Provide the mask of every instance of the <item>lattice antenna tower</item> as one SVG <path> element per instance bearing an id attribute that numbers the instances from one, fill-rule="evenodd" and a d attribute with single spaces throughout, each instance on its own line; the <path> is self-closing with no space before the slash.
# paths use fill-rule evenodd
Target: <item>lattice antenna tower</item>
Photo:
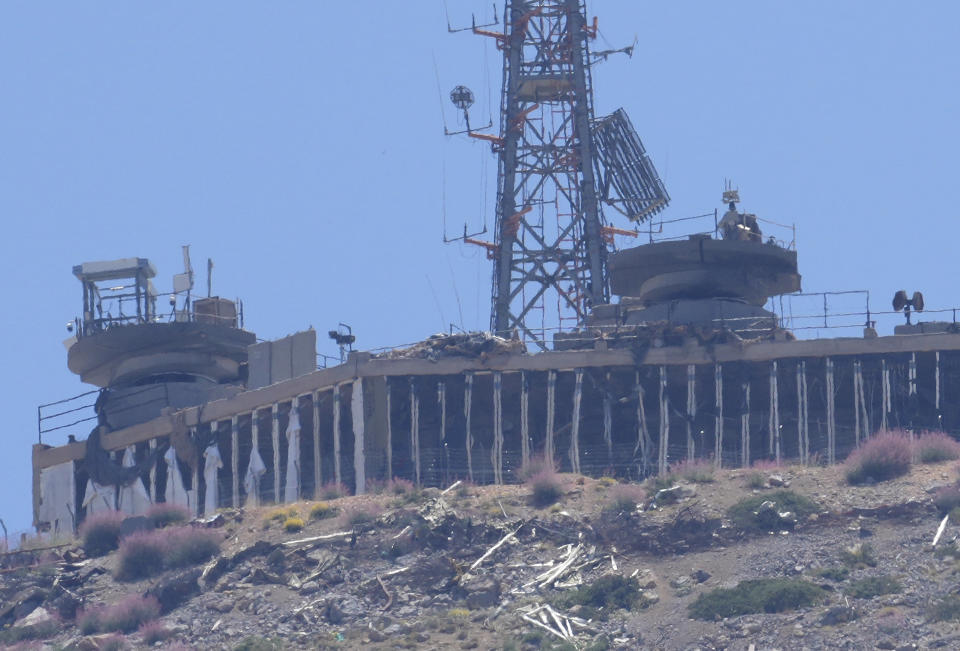
<path id="1" fill-rule="evenodd" d="M 484 242 L 469 238 L 464 241 L 483 246 L 494 263 L 491 302 L 491 331 L 506 337 L 517 331 L 524 340 L 544 350 L 553 331 L 581 325 L 592 306 L 610 301 L 606 259 L 615 234 L 636 234 L 606 225 L 601 202 L 608 204 L 636 222 L 664 209 L 669 199 L 623 109 L 599 121 L 594 118 L 589 41 L 597 36 L 597 18 L 588 24 L 584 0 L 505 0 L 503 33 L 474 26 L 472 32 L 494 38 L 503 54 L 503 76 L 499 136 L 467 129 L 468 136 L 490 142 L 498 160 L 495 242 Z"/>

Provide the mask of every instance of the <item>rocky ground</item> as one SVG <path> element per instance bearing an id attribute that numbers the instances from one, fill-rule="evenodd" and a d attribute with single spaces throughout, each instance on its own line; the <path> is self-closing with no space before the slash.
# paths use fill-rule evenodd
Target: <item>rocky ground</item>
<path id="1" fill-rule="evenodd" d="M 838 468 L 784 468 L 719 471 L 708 477 L 649 485 L 637 509 L 615 505 L 624 488 L 612 480 L 559 475 L 564 494 L 552 506 L 535 507 L 527 485 L 401 491 L 329 500 L 337 516 L 311 520 L 309 501 L 291 507 L 306 521 L 302 530 L 287 532 L 275 507 L 229 510 L 192 526 L 211 528 L 222 536 L 221 554 L 207 563 L 132 583 L 116 580 L 117 553 L 88 559 L 77 544 L 5 555 L 0 581 L 0 634 L 12 648 L 18 631 L 33 630 L 37 639 L 18 641 L 19 648 L 97 649 L 110 646 L 145 647 L 137 631 L 120 638 L 81 634 L 70 613 L 120 601 L 130 594 L 155 594 L 164 609 L 160 621 L 172 635 L 165 648 L 226 649 L 333 648 L 544 649 L 871 649 L 960 648 L 960 620 L 935 609 L 960 590 L 958 528 L 949 523 L 936 549 L 931 544 L 941 519 L 931 493 L 958 478 L 954 462 L 915 467 L 907 477 L 871 486 L 847 487 Z M 701 595 L 756 578 L 800 579 L 821 587 L 815 604 L 782 612 L 693 619 L 688 607 Z M 784 512 L 778 504 L 756 507 L 755 522 L 732 519 L 729 508 L 745 498 L 772 496 L 785 489 L 816 502 L 810 515 Z M 570 601 L 611 577 L 633 589 L 630 609 Z M 876 597 L 855 590 L 869 577 L 887 577 L 897 588 Z"/>

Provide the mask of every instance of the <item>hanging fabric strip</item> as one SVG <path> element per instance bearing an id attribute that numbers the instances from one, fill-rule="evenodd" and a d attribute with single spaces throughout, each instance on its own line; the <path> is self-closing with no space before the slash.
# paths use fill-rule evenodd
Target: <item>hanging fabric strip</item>
<path id="1" fill-rule="evenodd" d="M 640 451 L 640 462 L 639 473 L 641 477 L 645 477 L 648 473 L 650 466 L 650 454 L 652 446 L 652 440 L 650 439 L 644 405 L 645 393 L 640 380 L 640 374 L 637 370 L 635 380 L 635 391 L 637 402 L 637 416 L 638 438 L 634 451 L 634 457 Z"/>
<path id="2" fill-rule="evenodd" d="M 223 466 L 222 459 L 217 445 L 213 444 L 208 447 L 203 454 L 204 460 L 204 481 L 205 487 L 204 516 L 209 517 L 215 512 L 219 505 L 219 493 L 218 472 Z"/>
<path id="3" fill-rule="evenodd" d="M 291 405 L 287 427 L 285 433 L 288 447 L 287 451 L 286 470 L 283 501 L 287 503 L 296 502 L 299 498 L 300 476 L 300 438 L 301 428 L 298 405 L 299 399 L 294 397 Z"/>
<path id="4" fill-rule="evenodd" d="M 498 371 L 493 373 L 493 412 L 494 428 L 493 445 L 491 449 L 491 461 L 494 472 L 494 483 L 499 485 L 503 483 L 502 474 L 503 454 L 502 456 L 503 443 L 502 402 L 501 396 L 502 392 L 502 373 Z"/>
<path id="5" fill-rule="evenodd" d="M 530 461 L 529 416 L 529 387 L 527 377 L 525 373 L 521 373 L 521 394 L 520 398 L 521 412 L 520 434 L 521 440 L 521 467 L 527 467 Z"/>
<path id="6" fill-rule="evenodd" d="M 556 378 L 556 371 L 548 370 L 547 389 L 546 439 L 544 455 L 547 464 L 551 464 L 555 463 L 554 442 L 555 406 Z"/>
<path id="7" fill-rule="evenodd" d="M 472 483 L 473 479 L 472 450 L 473 445 L 471 427 L 473 378 L 473 374 L 468 372 L 465 376 L 465 392 L 464 403 L 465 425 L 465 442 L 468 478 Z"/>
<path id="8" fill-rule="evenodd" d="M 692 364 L 687 366 L 687 421 L 686 425 L 687 439 L 687 459 L 691 461 L 696 457 L 695 442 L 693 434 L 693 429 L 696 417 L 696 399 L 695 395 L 696 387 L 696 366 Z"/>
<path id="9" fill-rule="evenodd" d="M 281 499 L 281 483 L 280 440 L 279 411 L 279 404 L 273 404 L 271 408 L 272 426 L 271 432 L 272 438 L 272 443 L 274 479 L 274 483 L 273 500 L 278 503 Z"/>
<path id="10" fill-rule="evenodd" d="M 416 391 L 416 383 L 412 377 L 410 380 L 410 398 L 411 428 L 410 432 L 411 440 L 411 454 L 413 458 L 415 482 L 418 488 L 421 484 L 421 474 L 419 416 L 419 400 Z"/>
<path id="11" fill-rule="evenodd" d="M 340 385 L 334 385 L 333 390 L 333 443 L 334 465 L 334 480 L 338 488 L 342 485 L 341 464 L 341 457 L 340 453 L 341 445 L 340 437 L 341 435 L 340 430 L 341 410 Z"/>
<path id="12" fill-rule="evenodd" d="M 667 387 L 667 375 L 665 366 L 659 366 L 659 431 L 658 454 L 658 473 L 662 476 L 667 474 L 667 463 L 669 440 L 669 413 Z"/>
<path id="13" fill-rule="evenodd" d="M 828 464 L 834 464 L 836 455 L 836 432 L 835 409 L 835 386 L 834 363 L 832 359 L 828 357 L 825 361 L 826 371 L 827 425 L 827 460 Z"/>
<path id="14" fill-rule="evenodd" d="M 741 417 L 741 465 L 748 468 L 750 464 L 750 424 L 749 420 L 750 416 L 750 397 L 751 387 L 749 381 L 745 381 L 742 385 L 744 399 Z"/>
<path id="15" fill-rule="evenodd" d="M 580 474 L 580 462 L 579 439 L 581 413 L 582 385 L 583 373 L 582 369 L 575 369 L 575 380 L 572 421 L 571 424 L 571 440 L 569 450 L 569 458 L 571 463 L 572 473 Z"/>
<path id="16" fill-rule="evenodd" d="M 244 488 L 247 495 L 247 500 L 250 506 L 259 506 L 260 502 L 260 477 L 267 470 L 259 452 L 259 425 L 258 412 L 256 409 L 251 412 L 251 435 L 252 449 L 244 482 Z M 252 475 L 250 470 L 255 467 L 262 467 L 262 471 Z M 258 460 L 257 464 L 254 463 L 254 459 Z"/>
<path id="17" fill-rule="evenodd" d="M 355 495 L 365 494 L 366 490 L 366 478 L 365 473 L 366 469 L 365 450 L 365 416 L 363 386 L 363 380 L 358 378 L 353 381 L 351 396 L 351 416 L 354 438 L 354 469 L 356 490 Z"/>
<path id="18" fill-rule="evenodd" d="M 150 497 L 141 479 L 138 475 L 130 484 L 119 488 L 119 510 L 129 515 L 139 515 L 145 513 L 150 505 Z M 123 468 L 133 468 L 136 464 L 134 446 L 128 446 L 123 453 L 122 464 Z"/>
<path id="19" fill-rule="evenodd" d="M 151 465 L 149 473 L 149 486 L 147 487 L 148 497 L 151 503 L 156 503 L 157 499 L 156 486 L 157 486 L 156 479 L 157 465 L 160 460 L 155 457 L 155 462 Z M 148 446 L 151 454 L 154 454 L 157 447 L 157 439 L 150 439 Z"/>
<path id="20" fill-rule="evenodd" d="M 714 452 L 715 458 L 715 465 L 718 469 L 722 467 L 723 433 L 723 383 L 722 368 L 721 364 L 717 363 L 714 370 L 715 388 L 715 407 L 716 411 L 715 424 L 715 448 Z"/>
<path id="21" fill-rule="evenodd" d="M 232 507 L 236 508 L 240 506 L 239 497 L 239 441 L 238 416 L 233 416 L 230 421 L 231 433 L 231 446 L 230 450 L 231 470 L 231 498 L 230 502 Z"/>
<path id="22" fill-rule="evenodd" d="M 266 467 L 256 446 L 254 446 L 251 453 L 245 477 L 244 486 L 247 496 L 248 506 L 255 507 L 260 505 L 259 497 L 260 493 L 259 489 L 261 477 L 266 471 Z"/>

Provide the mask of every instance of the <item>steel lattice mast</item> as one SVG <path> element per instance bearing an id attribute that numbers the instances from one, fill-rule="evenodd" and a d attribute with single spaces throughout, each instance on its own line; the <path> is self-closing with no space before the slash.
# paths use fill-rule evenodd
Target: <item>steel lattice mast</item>
<path id="1" fill-rule="evenodd" d="M 491 140 L 499 158 L 495 246 L 489 249 L 494 260 L 492 291 L 491 330 L 502 335 L 518 330 L 524 338 L 544 348 L 549 328 L 582 322 L 590 305 L 607 302 L 606 248 L 601 231 L 603 221 L 597 194 L 593 145 L 589 130 L 593 114 L 588 39 L 596 35 L 596 28 L 586 25 L 585 4 L 579 0 L 507 0 L 504 15 L 505 31 L 501 34 L 474 29 L 479 33 L 495 37 L 504 53 L 500 137 L 473 135 Z"/>
<path id="2" fill-rule="evenodd" d="M 463 241 L 483 246 L 494 263 L 492 283 L 491 330 L 504 337 L 516 331 L 527 341 L 546 349 L 550 331 L 582 324 L 592 306 L 610 301 L 606 259 L 615 234 L 635 236 L 635 232 L 605 226 L 601 201 L 633 221 L 641 221 L 665 208 L 670 199 L 623 109 L 600 120 L 594 120 L 589 41 L 597 36 L 597 19 L 588 25 L 584 0 L 505 0 L 503 33 L 472 26 L 472 32 L 495 38 L 504 58 L 499 137 L 470 128 L 468 109 L 473 102 L 472 92 L 460 85 L 452 91 L 451 100 L 465 115 L 468 136 L 490 142 L 498 158 L 498 186 L 494 243 L 482 242 L 464 233 Z M 632 47 L 596 53 L 602 57 L 618 52 L 632 54 Z"/>

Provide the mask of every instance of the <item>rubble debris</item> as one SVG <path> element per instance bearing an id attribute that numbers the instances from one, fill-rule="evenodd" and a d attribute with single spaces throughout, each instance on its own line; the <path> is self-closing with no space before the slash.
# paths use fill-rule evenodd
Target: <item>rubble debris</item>
<path id="1" fill-rule="evenodd" d="M 440 333 L 430 336 L 425 340 L 407 348 L 395 349 L 375 355 L 376 358 L 393 359 L 427 359 L 431 361 L 451 357 L 463 357 L 474 358 L 500 354 L 524 354 L 527 347 L 519 340 L 502 338 L 487 332 L 471 332 L 467 333 L 446 334 Z"/>

